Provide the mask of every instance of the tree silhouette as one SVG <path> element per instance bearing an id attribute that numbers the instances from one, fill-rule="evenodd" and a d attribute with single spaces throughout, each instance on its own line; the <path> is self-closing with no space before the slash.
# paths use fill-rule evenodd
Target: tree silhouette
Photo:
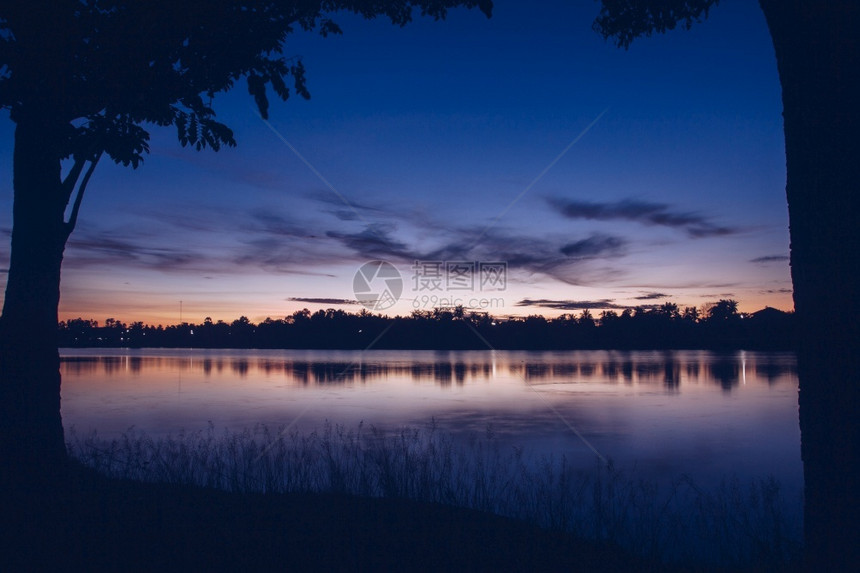
<path id="1" fill-rule="evenodd" d="M 722 299 L 708 308 L 708 319 L 715 322 L 722 322 L 734 319 L 739 317 L 738 310 L 738 301 L 731 299 Z"/>
<path id="2" fill-rule="evenodd" d="M 591 313 L 588 309 L 583 309 L 578 320 L 579 324 L 587 327 L 591 327 L 595 325 L 595 321 Z"/>
<path id="3" fill-rule="evenodd" d="M 66 456 L 59 413 L 60 385 L 56 333 L 61 264 L 66 241 L 76 225 L 84 194 L 96 166 L 103 156 L 125 166 L 138 167 L 149 150 L 147 125 L 175 127 L 181 145 L 215 149 L 236 144 L 232 130 L 217 120 L 212 98 L 244 81 L 262 117 L 267 117 L 270 93 L 285 101 L 292 92 L 308 98 L 301 59 L 284 56 L 284 41 L 291 32 L 315 30 L 324 35 L 341 33 L 331 14 L 344 10 L 369 18 L 386 15 L 394 25 L 406 25 L 416 13 L 442 20 L 453 6 L 478 7 L 489 16 L 491 0 L 330 0 L 324 1 L 276 0 L 209 0 L 205 2 L 106 0 L 29 0 L 25 2 L 4 2 L 0 11 L 0 106 L 8 109 L 15 126 L 13 170 L 14 201 L 11 257 L 0 329 L 0 459 L 23 460 L 22 465 L 43 465 L 47 472 Z"/>
<path id="4" fill-rule="evenodd" d="M 678 305 L 670 302 L 666 302 L 657 309 L 657 311 L 660 315 L 666 319 L 670 320 L 674 320 L 678 319 L 680 315 Z"/>
<path id="5" fill-rule="evenodd" d="M 498 349 L 674 349 L 683 348 L 792 350 L 795 344 L 793 314 L 768 308 L 752 314 L 745 320 L 693 321 L 671 318 L 659 307 L 622 320 L 614 311 L 605 311 L 597 322 L 586 309 L 578 317 L 573 314 L 563 314 L 553 319 L 538 315 L 531 317 L 494 317 L 485 312 L 471 312 L 459 318 L 446 309 L 438 312 L 415 310 L 407 317 L 387 317 L 366 312 L 350 313 L 340 309 L 320 310 L 312 314 L 308 311 L 300 311 L 282 319 L 267 318 L 256 325 L 244 316 L 229 323 L 221 321 L 214 323 L 207 317 L 201 324 L 184 323 L 163 328 L 136 322 L 128 326 L 117 321 L 101 326 L 94 320 L 73 319 L 58 325 L 60 347 L 142 347 L 363 349 L 382 332 L 390 329 L 393 334 L 375 342 L 374 348 L 399 349 L 485 349 L 489 346 Z"/>
<path id="6" fill-rule="evenodd" d="M 856 541 L 860 536 L 860 481 L 857 469 L 860 465 L 860 423 L 855 412 L 860 400 L 860 355 L 857 351 L 860 323 L 856 319 L 860 305 L 860 234 L 857 223 L 860 201 L 857 185 L 860 180 L 860 112 L 860 40 L 860 4 L 854 0 L 759 0 L 772 38 L 782 90 L 791 248 L 791 263 L 795 307 L 801 335 L 798 359 L 800 382 L 800 420 L 805 481 L 805 545 L 809 566 L 845 571 L 860 562 L 860 549 Z M 719 0 L 602 0 L 602 7 L 593 27 L 625 49 L 637 37 L 681 26 L 687 28 L 706 17 Z"/>
<path id="7" fill-rule="evenodd" d="M 700 315 L 699 310 L 695 307 L 685 307 L 683 311 L 682 317 L 683 319 L 692 323 L 696 323 L 699 319 Z"/>

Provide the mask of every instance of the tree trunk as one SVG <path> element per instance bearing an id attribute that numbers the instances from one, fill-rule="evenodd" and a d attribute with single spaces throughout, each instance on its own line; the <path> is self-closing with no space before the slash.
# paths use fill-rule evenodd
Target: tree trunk
<path id="1" fill-rule="evenodd" d="M 61 265 L 67 233 L 64 221 L 65 199 L 61 184 L 60 155 L 51 143 L 59 141 L 60 131 L 46 121 L 18 117 L 15 135 L 14 162 L 14 198 L 11 258 L 2 316 L 0 320 L 0 457 L 4 466 L 4 480 L 28 483 L 38 477 L 47 477 L 60 471 L 66 456 L 60 410 L 60 377 L 56 335 Z"/>
<path id="2" fill-rule="evenodd" d="M 860 4 L 856 0 L 760 0 L 774 43 L 783 95 L 792 273 L 796 314 L 802 331 L 798 360 L 800 385 L 799 406 L 805 486 L 804 535 L 808 569 L 847 570 L 859 563 L 860 480 L 860 436 L 857 407 L 860 403 L 860 279 L 860 238 L 858 234 L 860 205 Z"/>

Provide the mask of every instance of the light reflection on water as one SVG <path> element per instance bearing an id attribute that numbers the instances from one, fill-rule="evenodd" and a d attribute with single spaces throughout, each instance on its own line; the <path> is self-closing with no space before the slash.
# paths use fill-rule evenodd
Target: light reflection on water
<path id="1" fill-rule="evenodd" d="M 470 351 L 316 351 L 67 349 L 62 352 L 62 413 L 65 426 L 83 436 L 96 429 L 101 437 L 115 437 L 132 426 L 153 436 L 208 428 L 240 430 L 262 422 L 274 427 L 292 425 L 306 431 L 318 429 L 327 421 L 355 428 L 360 422 L 382 428 L 427 427 L 433 419 L 439 429 L 462 438 L 491 435 L 506 447 L 515 446 L 536 454 L 564 455 L 575 464 L 593 467 L 596 457 L 571 428 L 573 427 L 604 456 L 649 476 L 672 479 L 685 473 L 704 483 L 732 474 L 742 478 L 775 475 L 789 493 L 802 485 L 795 362 L 793 354 L 738 352 L 725 354 L 699 351 L 643 352 L 599 351 L 561 352 Z"/>

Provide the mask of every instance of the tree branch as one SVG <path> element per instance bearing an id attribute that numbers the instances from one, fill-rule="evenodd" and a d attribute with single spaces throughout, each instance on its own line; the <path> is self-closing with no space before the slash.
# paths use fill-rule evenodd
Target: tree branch
<path id="1" fill-rule="evenodd" d="M 66 224 L 66 230 L 67 238 L 72 232 L 76 226 L 79 210 L 81 205 L 85 190 L 97 164 L 103 153 L 101 150 L 94 158 L 90 160 L 91 162 L 78 189 L 74 204 L 68 221 Z"/>
<path id="2" fill-rule="evenodd" d="M 71 169 L 62 183 L 62 187 L 64 191 L 65 199 L 65 205 L 68 206 L 69 201 L 85 164 L 87 159 L 76 159 Z"/>

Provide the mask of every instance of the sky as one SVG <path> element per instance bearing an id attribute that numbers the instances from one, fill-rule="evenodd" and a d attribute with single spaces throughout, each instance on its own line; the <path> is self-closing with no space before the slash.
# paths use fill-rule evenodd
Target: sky
<path id="1" fill-rule="evenodd" d="M 311 100 L 272 101 L 268 123 L 259 117 L 243 84 L 214 100 L 219 119 L 234 129 L 238 146 L 215 153 L 180 147 L 174 129 L 152 127 L 151 153 L 137 171 L 101 161 L 88 188 L 76 230 L 67 246 L 61 286 L 60 320 L 78 317 L 169 324 L 186 321 L 281 318 L 303 308 L 361 311 L 357 299 L 389 290 L 398 297 L 374 308 L 391 316 L 456 304 L 498 316 L 592 312 L 668 302 L 697 307 L 726 298 L 738 299 L 741 311 L 792 307 L 780 90 L 772 44 L 756 2 L 724 0 L 701 25 L 635 41 L 627 52 L 602 39 L 590 26 L 599 9 L 597 2 L 521 2 L 498 0 L 490 20 L 477 11 L 453 10 L 444 23 L 421 18 L 403 28 L 345 15 L 335 18 L 345 34 L 323 38 L 311 33 L 293 33 L 286 42 L 285 54 L 303 59 Z M 7 268 L 11 225 L 13 125 L 7 115 L 0 120 L 0 265 Z M 397 274 L 374 275 L 381 267 Z"/>

